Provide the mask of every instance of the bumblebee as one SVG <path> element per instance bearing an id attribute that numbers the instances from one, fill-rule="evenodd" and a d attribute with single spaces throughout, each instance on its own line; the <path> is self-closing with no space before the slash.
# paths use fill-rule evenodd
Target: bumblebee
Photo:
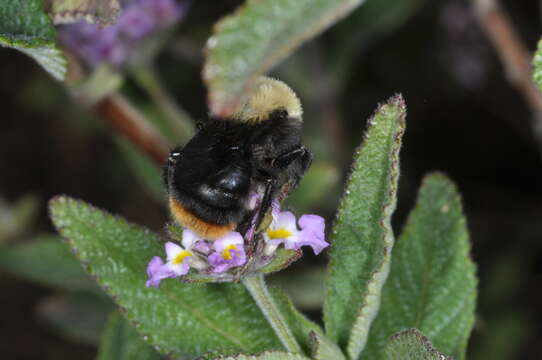
<path id="1" fill-rule="evenodd" d="M 170 152 L 164 171 L 164 178 L 169 198 L 169 205 L 172 216 L 180 225 L 193 231 L 202 238 L 215 240 L 234 230 L 246 232 L 246 224 L 255 218 L 256 228 L 269 212 L 273 199 L 281 200 L 298 184 L 312 162 L 312 153 L 302 145 L 302 108 L 298 97 L 284 82 L 262 76 L 257 82 L 254 91 L 231 118 L 221 118 L 211 117 L 208 121 L 199 124 L 196 134 L 184 147 L 178 146 Z M 259 206 L 255 205 L 254 197 L 258 199 Z"/>

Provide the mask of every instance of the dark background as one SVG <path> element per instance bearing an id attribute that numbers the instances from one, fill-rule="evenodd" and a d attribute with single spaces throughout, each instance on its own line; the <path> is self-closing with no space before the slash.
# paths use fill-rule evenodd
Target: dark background
<path id="1" fill-rule="evenodd" d="M 450 1 L 429 2 L 397 28 L 367 39 L 349 55 L 350 69 L 345 76 L 336 75 L 330 64 L 336 39 L 344 35 L 339 28 L 330 30 L 302 48 L 273 73 L 292 85 L 304 102 L 308 144 L 315 148 L 317 158 L 337 166 L 344 180 L 354 147 L 360 143 L 365 122 L 379 103 L 399 92 L 404 95 L 408 106 L 407 132 L 403 144 L 398 209 L 393 219 L 397 233 L 414 201 L 423 175 L 434 170 L 444 171 L 456 182 L 462 194 L 480 281 L 477 320 L 469 348 L 469 359 L 542 359 L 542 230 L 542 145 L 533 137 L 531 112 L 524 100 L 507 81 L 496 53 L 473 17 L 468 1 Z M 32 226 L 12 242 L 28 242 L 36 234 L 53 231 L 46 208 L 48 198 L 62 193 L 77 197 L 153 229 L 160 229 L 168 216 L 162 202 L 151 196 L 136 179 L 120 153 L 111 130 L 96 116 L 72 102 L 60 84 L 55 82 L 29 58 L 12 50 L 0 49 L 0 96 L 3 105 L 0 126 L 0 195 L 10 204 L 25 195 L 33 194 L 39 198 L 39 214 Z M 54 291 L 25 281 L 12 274 L 0 273 L 0 356 L 6 359 L 93 359 L 96 347 L 62 338 L 35 314 L 41 299 Z M 159 70 L 175 98 L 196 120 L 206 117 L 205 89 L 200 76 L 203 58 L 200 52 L 214 22 L 237 7 L 238 1 L 194 2 L 188 16 L 158 60 Z M 534 51 L 541 33 L 539 4 L 535 1 L 509 1 L 502 2 L 530 50 Z M 314 208 L 331 221 L 340 191 L 339 186 Z M 128 80 L 123 90 L 137 102 L 144 102 L 145 96 L 135 83 Z M 327 260 L 308 257 L 294 269 L 323 264 Z M 329 137 L 329 127 L 339 129 L 336 135 Z M 296 60 L 307 66 L 296 67 Z"/>

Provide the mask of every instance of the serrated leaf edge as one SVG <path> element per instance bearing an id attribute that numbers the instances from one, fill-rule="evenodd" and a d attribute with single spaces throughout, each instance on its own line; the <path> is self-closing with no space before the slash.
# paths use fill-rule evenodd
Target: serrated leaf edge
<path id="1" fill-rule="evenodd" d="M 408 335 L 412 335 L 418 339 L 422 345 L 426 350 L 428 352 L 439 357 L 440 360 L 453 360 L 453 358 L 444 354 L 434 347 L 434 346 L 431 342 L 428 337 L 427 337 L 416 328 L 409 328 L 411 329 L 406 329 L 399 332 L 391 336 L 388 340 L 387 344 L 394 341 L 403 336 Z"/>
<path id="2" fill-rule="evenodd" d="M 311 357 L 317 360 L 346 360 L 346 358 L 342 352 L 337 344 L 326 338 L 324 334 L 319 334 L 313 331 L 309 332 L 309 336 L 311 343 Z M 321 346 L 325 343 L 325 349 Z"/>

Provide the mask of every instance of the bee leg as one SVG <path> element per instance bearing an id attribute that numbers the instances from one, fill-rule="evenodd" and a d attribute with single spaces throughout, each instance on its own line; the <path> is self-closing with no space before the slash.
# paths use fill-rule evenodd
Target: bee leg
<path id="1" fill-rule="evenodd" d="M 292 181 L 292 187 L 295 188 L 302 178 L 304 174 L 310 166 L 312 162 L 312 153 L 307 149 L 303 145 L 293 150 L 282 154 L 277 157 L 274 164 L 277 168 L 284 169 L 291 165 L 294 161 L 298 161 L 298 166 L 293 168 L 291 171 Z"/>
<path id="2" fill-rule="evenodd" d="M 276 192 L 276 180 L 272 178 L 268 178 L 264 194 L 258 211 L 258 215 L 256 219 L 255 225 L 255 229 L 258 229 L 265 215 L 271 206 L 272 200 L 273 200 L 273 196 Z"/>
<path id="3" fill-rule="evenodd" d="M 312 156 L 309 150 L 308 150 L 303 146 L 298 147 L 292 150 L 279 155 L 274 161 L 273 165 L 281 169 L 285 169 L 287 167 L 293 162 L 298 159 L 302 159 L 302 166 L 305 170 L 309 166 L 312 159 Z"/>

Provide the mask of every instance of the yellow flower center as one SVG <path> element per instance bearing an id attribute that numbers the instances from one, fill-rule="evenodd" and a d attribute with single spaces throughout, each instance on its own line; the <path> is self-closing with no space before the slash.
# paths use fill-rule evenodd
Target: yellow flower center
<path id="1" fill-rule="evenodd" d="M 232 244 L 230 245 L 228 245 L 224 250 L 222 254 L 223 259 L 227 260 L 231 260 L 232 259 L 232 255 L 230 252 L 230 250 L 236 250 L 236 246 Z"/>
<path id="2" fill-rule="evenodd" d="M 175 256 L 176 257 L 172 260 L 172 264 L 177 265 L 182 263 L 186 257 L 192 256 L 192 254 L 191 252 L 187 250 L 182 250 L 184 251 L 179 252 L 179 254 Z"/>
<path id="3" fill-rule="evenodd" d="M 272 230 L 274 229 L 269 229 L 267 230 L 267 234 L 270 239 L 278 239 L 276 238 L 282 239 L 287 238 L 292 235 L 292 232 L 288 230 L 283 228 L 278 228 L 280 229 Z"/>

